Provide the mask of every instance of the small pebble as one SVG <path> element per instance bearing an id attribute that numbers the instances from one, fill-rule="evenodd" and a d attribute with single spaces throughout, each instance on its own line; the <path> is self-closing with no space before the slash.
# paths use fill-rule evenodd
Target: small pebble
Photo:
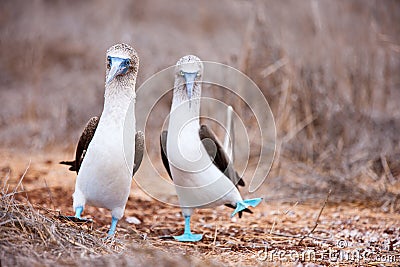
<path id="1" fill-rule="evenodd" d="M 137 217 L 131 216 L 133 217 L 128 217 L 127 216 L 126 221 L 131 224 L 137 224 L 135 225 L 141 224 L 141 222 Z"/>

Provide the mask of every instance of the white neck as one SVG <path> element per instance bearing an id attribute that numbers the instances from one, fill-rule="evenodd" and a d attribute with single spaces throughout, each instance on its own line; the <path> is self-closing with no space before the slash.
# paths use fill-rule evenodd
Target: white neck
<path id="1" fill-rule="evenodd" d="M 193 90 L 193 94 L 190 102 L 184 88 L 175 81 L 173 96 L 170 114 L 170 121 L 169 125 L 173 127 L 181 127 L 189 124 L 195 127 L 199 128 L 200 104 L 201 88 L 201 84 L 195 84 Z"/>
<path id="2" fill-rule="evenodd" d="M 102 147 L 108 147 L 108 149 L 113 149 L 117 151 L 124 151 L 125 159 L 129 168 L 133 165 L 134 152 L 133 149 L 135 145 L 134 137 L 136 132 L 135 109 L 135 101 L 136 97 L 135 88 L 135 79 L 131 77 L 118 77 L 106 85 L 104 97 L 105 98 L 103 110 L 95 136 L 97 135 L 98 140 Z M 130 173 L 133 170 L 129 169 Z"/>
<path id="3" fill-rule="evenodd" d="M 135 89 L 136 79 L 133 77 L 128 76 L 124 77 L 117 77 L 112 81 L 109 83 L 105 85 L 105 91 L 104 95 L 106 103 L 107 102 L 111 102 L 111 103 L 116 99 L 126 98 L 131 99 L 135 97 Z"/>
<path id="4" fill-rule="evenodd" d="M 104 97 L 105 99 L 104 104 L 103 115 L 106 114 L 118 113 L 119 115 L 127 113 L 129 105 L 136 99 L 135 87 L 136 79 L 129 77 L 123 77 L 126 78 L 120 81 L 118 77 L 105 86 L 105 92 Z"/>
<path id="5" fill-rule="evenodd" d="M 176 86 L 174 88 L 173 97 L 169 121 L 167 141 L 167 150 L 168 158 L 172 165 L 177 167 L 178 169 L 193 170 L 198 170 L 199 166 L 203 169 L 209 162 L 200 148 L 200 142 L 199 131 L 200 125 L 199 121 L 200 109 L 200 100 L 201 88 L 200 84 L 195 84 L 191 101 L 189 102 L 185 87 L 184 88 Z"/>

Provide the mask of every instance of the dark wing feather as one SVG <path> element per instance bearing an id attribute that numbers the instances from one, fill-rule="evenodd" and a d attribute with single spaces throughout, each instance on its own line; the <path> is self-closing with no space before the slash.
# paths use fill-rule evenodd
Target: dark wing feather
<path id="1" fill-rule="evenodd" d="M 167 155 L 167 149 L 166 145 L 167 141 L 167 137 L 168 131 L 163 131 L 160 136 L 160 144 L 162 163 L 163 161 L 164 166 L 167 171 L 169 176 L 170 176 L 171 180 L 173 180 L 170 169 L 169 162 Z"/>
<path id="2" fill-rule="evenodd" d="M 202 125 L 199 131 L 200 138 L 202 142 L 205 147 L 207 152 L 213 160 L 213 163 L 237 186 L 238 185 L 245 186 L 244 182 L 233 168 L 233 164 L 229 162 L 228 157 L 217 140 L 215 135 L 206 125 Z M 163 131 L 160 136 L 160 142 L 161 156 L 163 164 L 169 175 L 171 179 L 173 179 L 171 173 L 167 153 L 166 147 L 168 131 Z M 250 209 L 246 208 L 238 213 L 240 219 L 242 216 L 242 212 L 253 213 Z M 230 204 L 226 204 L 226 206 L 235 209 L 236 207 Z"/>
<path id="3" fill-rule="evenodd" d="M 93 137 L 97 127 L 99 121 L 99 117 L 92 117 L 88 122 L 86 125 L 78 142 L 74 161 L 61 161 L 60 164 L 62 164 L 71 166 L 68 170 L 75 171 L 78 173 L 83 160 L 89 145 Z"/>
<path id="4" fill-rule="evenodd" d="M 135 155 L 133 171 L 133 176 L 137 171 L 138 169 L 141 164 L 143 158 L 144 146 L 144 135 L 142 131 L 138 131 L 135 136 Z"/>
<path id="5" fill-rule="evenodd" d="M 244 186 L 245 184 L 242 179 L 234 169 L 233 164 L 229 159 L 228 155 L 227 155 L 218 141 L 215 135 L 212 130 L 205 125 L 201 125 L 199 132 L 200 138 L 207 152 L 212 159 L 215 166 L 222 172 L 237 186 Z"/>
<path id="6" fill-rule="evenodd" d="M 245 208 L 244 210 L 238 212 L 238 215 L 240 219 L 242 216 L 242 212 L 246 212 L 251 214 L 253 213 L 249 208 Z M 236 209 L 236 206 L 235 206 L 231 204 L 226 204 L 224 205 L 230 208 L 235 209 Z"/>
<path id="7" fill-rule="evenodd" d="M 205 125 L 201 125 L 199 132 L 200 138 L 206 150 L 209 155 L 213 160 L 213 164 L 222 172 L 234 183 L 236 187 L 246 185 L 242 179 L 234 169 L 233 164 L 229 159 L 228 155 L 226 153 L 223 149 L 212 130 Z M 242 212 L 253 213 L 250 209 L 246 208 L 238 213 L 240 219 L 242 216 Z M 225 206 L 235 209 L 236 207 L 230 204 L 225 204 Z"/>
<path id="8" fill-rule="evenodd" d="M 69 168 L 70 171 L 74 171 L 76 170 L 75 167 L 75 160 L 73 161 L 60 161 L 59 164 L 71 166 Z"/>

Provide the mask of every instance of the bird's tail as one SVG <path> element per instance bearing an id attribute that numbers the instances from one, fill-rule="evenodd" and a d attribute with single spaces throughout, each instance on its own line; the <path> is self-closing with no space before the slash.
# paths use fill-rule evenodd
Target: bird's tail
<path id="1" fill-rule="evenodd" d="M 232 106 L 228 106 L 227 110 L 226 125 L 225 124 L 226 133 L 223 144 L 223 148 L 224 150 L 228 155 L 230 161 L 234 163 L 234 128 L 234 123 L 232 115 L 233 110 Z"/>
<path id="2" fill-rule="evenodd" d="M 246 209 L 250 206 L 252 207 L 256 207 L 262 200 L 262 198 L 255 198 L 253 199 L 249 199 L 240 201 L 236 203 L 236 207 L 231 216 L 232 217 L 237 213 L 242 211 Z"/>
<path id="3" fill-rule="evenodd" d="M 59 164 L 70 166 L 69 170 L 72 171 L 76 171 L 75 162 L 76 161 L 60 161 Z"/>

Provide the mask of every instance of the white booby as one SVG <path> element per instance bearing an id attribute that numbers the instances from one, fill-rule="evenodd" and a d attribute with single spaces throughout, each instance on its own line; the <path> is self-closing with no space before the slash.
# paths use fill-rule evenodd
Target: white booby
<path id="1" fill-rule="evenodd" d="M 89 120 L 79 140 L 76 151 L 75 161 L 64 161 L 59 163 L 70 165 L 70 170 L 78 172 L 73 197 L 73 207 L 75 211 L 75 218 L 80 220 L 85 205 L 107 208 L 111 211 L 112 221 L 108 236 L 112 236 L 115 232 L 117 223 L 123 216 L 130 191 L 132 176 L 137 170 L 142 160 L 143 154 L 144 137 L 142 132 L 136 132 L 136 124 L 134 110 L 134 105 L 136 96 L 135 87 L 139 64 L 139 58 L 136 51 L 130 46 L 126 44 L 116 44 L 107 50 L 106 58 L 107 64 L 103 112 L 100 117 L 94 117 Z"/>
<path id="2" fill-rule="evenodd" d="M 163 131 L 160 138 L 162 160 L 167 171 L 174 183 L 185 220 L 184 234 L 173 238 L 179 241 L 198 241 L 202 239 L 202 234 L 192 234 L 190 228 L 190 218 L 195 208 L 210 208 L 221 205 L 225 205 L 234 209 L 232 218 L 237 212 L 241 218 L 242 211 L 250 212 L 249 206 L 255 207 L 261 202 L 262 198 L 243 200 L 236 186 L 239 185 L 244 186 L 244 182 L 233 168 L 233 164 L 230 159 L 232 154 L 229 150 L 228 155 L 218 141 L 214 133 L 205 125 L 200 125 L 199 117 L 200 113 L 201 83 L 203 72 L 203 65 L 199 58 L 192 55 L 188 55 L 181 58 L 177 63 L 175 69 L 175 80 L 173 92 L 173 97 L 169 121 L 168 131 Z M 230 121 L 227 128 L 231 128 Z"/>

